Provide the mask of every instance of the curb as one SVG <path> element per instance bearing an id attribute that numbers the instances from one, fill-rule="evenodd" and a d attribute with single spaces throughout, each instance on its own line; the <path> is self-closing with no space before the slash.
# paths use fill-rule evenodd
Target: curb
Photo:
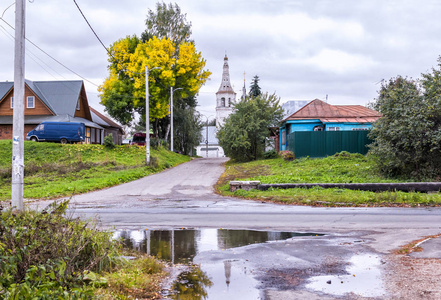
<path id="1" fill-rule="evenodd" d="M 377 192 L 384 191 L 393 191 L 416 192 L 421 192 L 425 193 L 432 192 L 437 192 L 441 191 L 441 182 L 420 182 L 398 183 L 311 183 L 307 184 L 303 183 L 289 184 L 291 183 L 279 184 L 261 184 L 260 181 L 231 181 L 229 184 L 230 191 L 233 192 L 239 189 L 247 190 L 256 189 L 264 191 L 270 188 L 286 189 L 297 188 L 312 188 L 316 187 L 327 188 L 338 188 L 354 190 L 369 191 Z"/>

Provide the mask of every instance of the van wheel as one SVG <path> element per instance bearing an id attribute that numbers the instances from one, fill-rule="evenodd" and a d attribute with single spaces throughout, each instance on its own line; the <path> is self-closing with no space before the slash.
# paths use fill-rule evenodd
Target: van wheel
<path id="1" fill-rule="evenodd" d="M 30 140 L 34 142 L 37 142 L 38 141 L 36 137 L 31 137 Z"/>
<path id="2" fill-rule="evenodd" d="M 67 139 L 63 138 L 62 138 L 60 142 L 62 143 L 60 144 L 67 144 Z"/>

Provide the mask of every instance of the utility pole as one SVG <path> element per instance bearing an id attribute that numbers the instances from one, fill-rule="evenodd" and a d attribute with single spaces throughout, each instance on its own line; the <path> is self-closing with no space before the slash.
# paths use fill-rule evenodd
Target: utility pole
<path id="1" fill-rule="evenodd" d="M 150 165 L 150 132 L 149 113 L 149 81 L 148 83 L 149 71 L 147 64 L 145 67 L 145 76 L 146 84 L 145 82 L 146 88 L 146 113 L 145 111 L 146 117 L 146 121 L 145 119 L 146 127 L 146 166 Z"/>
<path id="2" fill-rule="evenodd" d="M 173 152 L 173 91 L 174 93 L 173 87 L 170 87 L 171 96 L 170 105 L 170 118 L 171 130 L 170 151 Z"/>
<path id="3" fill-rule="evenodd" d="M 11 187 L 12 208 L 19 211 L 23 210 L 24 161 L 24 118 L 25 84 L 25 6 L 26 0 L 16 0 L 15 31 L 15 46 L 14 69 L 14 85 L 13 108 L 13 134 L 12 157 L 12 189 Z"/>
<path id="4" fill-rule="evenodd" d="M 150 165 L 150 132 L 149 111 L 149 84 L 148 80 L 149 76 L 149 69 L 147 65 L 145 67 L 145 80 L 146 92 L 145 90 L 146 96 L 146 121 L 145 119 L 146 127 L 146 165 Z M 155 67 L 150 70 L 159 69 L 160 69 L 160 67 Z"/>
<path id="5" fill-rule="evenodd" d="M 173 151 L 173 95 L 174 91 L 183 89 L 184 88 L 179 88 L 173 89 L 173 87 L 170 87 L 170 91 L 171 95 L 170 100 L 170 116 L 171 132 L 170 151 L 174 152 Z"/>
<path id="6" fill-rule="evenodd" d="M 205 142 L 206 146 L 206 158 L 208 158 L 208 142 L 209 144 L 208 137 L 208 119 L 207 117 L 206 124 L 206 138 Z"/>

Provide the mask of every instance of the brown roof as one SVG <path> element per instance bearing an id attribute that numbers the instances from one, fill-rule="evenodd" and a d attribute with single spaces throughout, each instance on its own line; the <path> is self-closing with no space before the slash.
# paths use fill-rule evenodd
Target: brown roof
<path id="1" fill-rule="evenodd" d="M 318 99 L 315 99 L 299 110 L 287 118 L 285 120 L 320 119 L 321 121 L 326 123 L 331 122 L 347 122 L 370 123 L 375 122 L 382 115 L 378 112 L 360 105 L 331 105 Z"/>
<path id="2" fill-rule="evenodd" d="M 114 127 L 118 128 L 122 130 L 122 126 L 118 124 L 109 118 L 99 112 L 93 108 L 89 106 L 90 110 L 91 111 L 104 121 L 109 125 L 113 127 Z"/>

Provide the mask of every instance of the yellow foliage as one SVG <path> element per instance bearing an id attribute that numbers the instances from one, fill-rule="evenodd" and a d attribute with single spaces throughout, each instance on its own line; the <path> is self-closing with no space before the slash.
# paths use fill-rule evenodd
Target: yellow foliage
<path id="1" fill-rule="evenodd" d="M 180 82 L 178 88 L 182 88 L 176 97 L 177 101 L 181 98 L 196 95 L 201 87 L 207 80 L 211 72 L 204 70 L 206 62 L 202 57 L 200 52 L 197 52 L 194 43 L 184 43 L 180 45 L 178 54 L 172 40 L 166 39 L 159 39 L 155 37 L 143 43 L 135 37 L 127 37 L 112 44 L 111 51 L 113 57 L 108 59 L 112 63 L 109 67 L 109 75 L 99 89 L 103 105 L 111 95 L 117 93 L 123 93 L 132 98 L 134 109 L 140 109 L 144 105 L 145 93 L 145 69 L 147 65 L 150 71 L 149 82 L 150 119 L 163 118 L 168 114 L 170 93 L 170 87 L 174 87 L 176 82 Z M 126 84 L 119 84 L 119 80 L 126 80 Z M 132 85 L 133 89 L 128 86 Z"/>

